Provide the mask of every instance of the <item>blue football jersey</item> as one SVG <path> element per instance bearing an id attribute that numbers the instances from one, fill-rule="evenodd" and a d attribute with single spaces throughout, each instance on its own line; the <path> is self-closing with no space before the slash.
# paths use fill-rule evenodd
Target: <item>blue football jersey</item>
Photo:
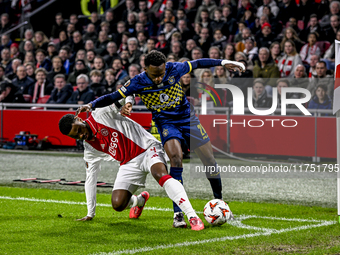
<path id="1" fill-rule="evenodd" d="M 190 105 L 181 86 L 180 81 L 181 76 L 192 71 L 192 64 L 188 61 L 183 63 L 177 62 L 173 63 L 171 62 L 167 62 L 164 76 L 161 84 L 155 85 L 145 72 L 135 76 L 135 77 L 127 82 L 118 92 L 124 97 L 134 94 L 138 95 L 146 106 L 152 113 L 154 118 L 170 117 L 185 118 L 190 116 Z"/>

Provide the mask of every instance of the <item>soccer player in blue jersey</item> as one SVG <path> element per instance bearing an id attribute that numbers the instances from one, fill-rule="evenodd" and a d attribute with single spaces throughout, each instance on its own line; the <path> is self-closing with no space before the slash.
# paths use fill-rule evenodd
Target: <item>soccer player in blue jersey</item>
<path id="1" fill-rule="evenodd" d="M 186 142 L 190 149 L 198 155 L 204 166 L 213 166 L 217 169 L 216 163 L 209 137 L 196 116 L 193 108 L 188 101 L 182 89 L 180 82 L 180 77 L 196 68 L 207 68 L 221 65 L 229 69 L 245 71 L 245 66 L 241 63 L 227 60 L 207 59 L 201 59 L 179 63 L 166 62 L 166 58 L 164 54 L 155 50 L 149 53 L 145 58 L 145 71 L 127 82 L 122 88 L 117 91 L 99 98 L 89 103 L 78 108 L 76 115 L 82 112 L 97 108 L 105 107 L 113 103 L 117 104 L 117 101 L 130 95 L 138 94 L 147 108 L 152 112 L 152 117 L 158 129 L 165 150 L 170 159 L 170 175 L 182 183 L 182 173 L 183 169 L 182 160 L 183 155 L 181 147 L 181 142 Z M 222 199 L 222 187 L 220 173 L 211 173 L 207 172 L 207 177 L 211 185 L 213 192 L 215 198 Z M 177 205 L 174 203 L 174 227 L 187 227 L 183 214 Z M 129 115 L 132 107 L 131 103 L 127 103 L 124 108 L 124 113 Z"/>

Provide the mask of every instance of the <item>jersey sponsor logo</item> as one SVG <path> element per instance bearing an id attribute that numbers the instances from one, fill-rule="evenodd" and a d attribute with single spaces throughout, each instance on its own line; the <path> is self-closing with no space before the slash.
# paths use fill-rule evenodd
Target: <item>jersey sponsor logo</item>
<path id="1" fill-rule="evenodd" d="M 109 135 L 109 131 L 107 129 L 103 128 L 100 130 L 100 131 L 103 136 L 108 136 Z"/>
<path id="2" fill-rule="evenodd" d="M 102 149 L 104 150 L 105 146 L 105 144 L 101 144 Z"/>
<path id="3" fill-rule="evenodd" d="M 149 87 L 147 87 L 142 90 L 150 90 L 154 87 L 151 86 Z"/>
<path id="4" fill-rule="evenodd" d="M 130 84 L 131 83 L 129 79 L 124 85 L 124 87 L 128 87 Z"/>
<path id="5" fill-rule="evenodd" d="M 169 100 L 169 96 L 167 94 L 161 93 L 163 94 L 160 94 L 159 98 L 162 103 L 163 103 Z"/>
<path id="6" fill-rule="evenodd" d="M 166 137 L 169 133 L 168 129 L 164 129 L 162 133 L 163 137 Z"/>
<path id="7" fill-rule="evenodd" d="M 120 90 L 124 93 L 127 91 L 125 87 L 121 87 L 121 89 Z"/>
<path id="8" fill-rule="evenodd" d="M 175 82 L 175 78 L 176 77 L 173 76 L 169 77 L 168 81 L 170 85 L 173 85 Z"/>
<path id="9" fill-rule="evenodd" d="M 113 156 L 117 155 L 116 154 L 116 150 L 118 146 L 118 141 L 117 136 L 118 138 L 118 134 L 117 132 L 113 132 L 112 135 L 109 147 L 109 153 Z"/>

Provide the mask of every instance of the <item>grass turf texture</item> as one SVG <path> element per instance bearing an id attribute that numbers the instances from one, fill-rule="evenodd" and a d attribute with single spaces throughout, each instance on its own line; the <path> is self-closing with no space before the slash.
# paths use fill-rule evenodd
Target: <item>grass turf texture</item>
<path id="1" fill-rule="evenodd" d="M 173 214 L 171 208 L 171 203 L 168 198 L 151 196 L 140 219 L 132 220 L 128 218 L 129 210 L 122 212 L 115 212 L 110 206 L 110 194 L 97 194 L 97 216 L 90 222 L 79 222 L 74 220 L 86 216 L 85 194 L 78 192 L 34 188 L 0 187 L 0 224 L 1 234 L 0 248 L 1 254 L 92 254 L 103 253 L 114 254 L 114 252 L 130 251 L 134 249 L 135 253 L 141 253 L 143 248 L 150 254 L 288 254 L 302 253 L 321 254 L 333 254 L 340 253 L 339 226 L 336 222 L 336 210 L 331 208 L 311 207 L 291 205 L 263 203 L 233 202 L 229 204 L 237 219 L 245 218 L 249 215 L 261 216 L 263 218 L 249 218 L 219 227 L 212 227 L 205 222 L 206 229 L 197 233 L 189 229 L 175 229 L 171 227 Z M 329 225 L 313 228 L 308 228 L 312 225 L 320 224 L 320 222 L 310 222 L 288 221 L 280 218 L 309 219 L 328 221 Z M 193 206 L 197 211 L 202 211 L 207 200 L 191 199 Z M 63 201 L 82 202 L 82 204 L 64 204 L 53 202 L 42 202 L 43 199 Z M 3 197 L 14 198 L 22 197 L 38 199 L 38 202 L 7 199 Z M 268 234 L 268 229 L 279 230 L 298 228 L 292 231 Z M 228 237 L 232 239 L 244 235 L 246 236 L 233 240 L 214 240 L 214 238 Z M 186 246 L 185 242 L 194 242 L 204 240 L 211 240 L 204 243 L 192 243 Z M 153 207 L 170 209 L 163 211 L 157 210 Z M 177 247 L 168 247 L 179 243 Z M 308 229 L 300 229 L 305 225 Z M 198 214 L 202 219 L 204 215 Z"/>

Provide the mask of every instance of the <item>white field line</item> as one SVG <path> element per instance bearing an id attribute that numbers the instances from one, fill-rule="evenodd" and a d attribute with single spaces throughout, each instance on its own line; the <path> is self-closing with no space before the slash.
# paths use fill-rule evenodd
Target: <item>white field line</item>
<path id="1" fill-rule="evenodd" d="M 224 236 L 226 237 L 207 239 L 198 241 L 177 243 L 165 245 L 160 245 L 153 247 L 145 247 L 138 249 L 123 250 L 106 253 L 102 252 L 96 254 L 101 255 L 109 255 L 130 254 L 134 254 L 144 252 L 148 252 L 161 249 L 174 248 L 189 246 L 215 242 L 232 241 L 232 240 L 243 239 L 251 238 L 261 236 L 269 236 L 273 234 L 279 234 L 287 232 L 304 230 L 314 228 L 332 225 L 338 223 L 335 221 L 325 221 L 318 224 L 301 226 L 293 228 L 288 228 L 280 230 L 274 230 L 262 232 L 259 232 L 251 234 L 247 234 L 236 236 Z"/>
<path id="2" fill-rule="evenodd" d="M 132 254 L 151 251 L 161 249 L 182 247 L 187 246 L 196 245 L 213 242 L 221 242 L 229 240 L 233 240 L 250 238 L 260 236 L 266 236 L 274 234 L 279 234 L 292 231 L 297 231 L 320 227 L 332 225 L 338 223 L 335 221 L 330 221 L 310 219 L 289 218 L 275 217 L 262 216 L 252 215 L 239 215 L 235 221 L 229 221 L 228 224 L 238 227 L 251 230 L 256 230 L 260 232 L 250 234 L 246 234 L 237 236 L 224 236 L 226 237 L 207 239 L 198 241 L 177 243 L 175 244 L 161 245 L 153 247 L 146 247 L 138 249 L 122 250 L 114 252 L 106 253 L 97 253 L 100 255 L 128 254 Z M 320 224 L 307 225 L 296 227 L 283 229 L 279 230 L 273 229 L 256 227 L 243 224 L 242 221 L 251 218 L 257 218 L 273 220 L 291 221 L 302 222 L 309 222 L 318 223 Z M 86 202 L 65 201 L 61 200 L 41 199 L 34 198 L 18 197 L 0 196 L 0 199 L 9 200 L 16 200 L 33 202 L 54 203 L 74 205 L 86 205 Z M 168 211 L 173 211 L 173 209 L 168 208 L 147 207 L 143 208 L 147 210 Z M 98 203 L 97 206 L 106 207 L 111 207 L 111 204 L 106 204 Z"/>

